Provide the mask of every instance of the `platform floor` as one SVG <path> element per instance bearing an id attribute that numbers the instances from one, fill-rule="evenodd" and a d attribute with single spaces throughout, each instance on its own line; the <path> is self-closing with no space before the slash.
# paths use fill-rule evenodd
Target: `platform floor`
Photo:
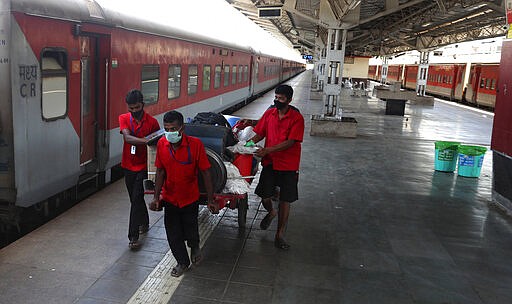
<path id="1" fill-rule="evenodd" d="M 321 113 L 323 104 L 319 94 L 311 91 L 311 72 L 307 71 L 289 82 L 296 89 L 293 104 L 299 108 L 306 119 L 299 187 L 300 199 L 292 205 L 286 237 L 292 247 L 288 252 L 273 247 L 276 220 L 266 232 L 258 228 L 264 214 L 256 196 L 251 192 L 246 230 L 238 230 L 235 211 L 225 209 L 218 217 L 201 212 L 204 261 L 179 279 L 171 278 L 168 273 L 174 262 L 169 253 L 162 222 L 162 213 L 151 212 L 151 228 L 140 251 L 130 252 L 126 236 L 129 202 L 123 181 L 116 182 L 77 205 L 62 215 L 0 251 L 0 303 L 261 303 L 391 303 L 462 303 L 512 303 L 512 221 L 491 206 L 492 154 L 487 152 L 480 178 L 466 178 L 434 171 L 434 141 L 453 140 L 469 144 L 489 146 L 493 114 L 436 100 L 435 107 L 406 105 L 405 117 L 385 115 L 385 103 L 376 99 L 351 96 L 347 90 L 342 101 L 343 115 L 357 118 L 358 134 L 356 139 L 316 137 L 309 136 L 311 114 Z M 239 117 L 258 118 L 273 100 L 273 91 L 238 112 Z"/>

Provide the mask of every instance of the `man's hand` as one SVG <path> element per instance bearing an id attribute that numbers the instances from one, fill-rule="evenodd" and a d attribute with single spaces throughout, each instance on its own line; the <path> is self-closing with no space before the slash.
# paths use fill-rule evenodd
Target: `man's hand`
<path id="1" fill-rule="evenodd" d="M 263 157 L 271 152 L 269 150 L 268 148 L 261 148 L 257 150 L 256 149 L 255 155 L 259 157 Z"/>
<path id="2" fill-rule="evenodd" d="M 219 212 L 219 207 L 217 202 L 212 201 L 208 201 L 207 206 L 211 213 L 214 214 L 218 214 Z"/>
<path id="3" fill-rule="evenodd" d="M 149 209 L 152 211 L 162 211 L 162 206 L 161 201 L 157 199 L 153 199 L 153 200 L 149 205 Z"/>
<path id="4" fill-rule="evenodd" d="M 246 119 L 244 118 L 245 119 L 240 119 L 240 123 L 245 126 L 253 126 L 253 127 L 257 124 L 257 120 Z"/>

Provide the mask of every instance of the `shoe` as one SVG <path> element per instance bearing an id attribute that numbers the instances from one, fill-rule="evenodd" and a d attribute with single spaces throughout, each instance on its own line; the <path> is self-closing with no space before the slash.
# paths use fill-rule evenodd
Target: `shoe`
<path id="1" fill-rule="evenodd" d="M 262 220 L 260 224 L 260 229 L 265 230 L 269 227 L 273 219 L 276 215 L 272 215 L 271 212 L 268 212 L 267 214 Z"/>
<path id="2" fill-rule="evenodd" d="M 145 234 L 147 233 L 149 229 L 149 225 L 140 225 L 139 228 L 139 234 Z"/>
<path id="3" fill-rule="evenodd" d="M 192 264 L 197 265 L 201 262 L 202 258 L 202 254 L 200 248 L 198 247 L 193 247 L 191 250 L 191 260 Z"/>
<path id="4" fill-rule="evenodd" d="M 129 247 L 131 250 L 135 250 L 139 249 L 141 245 L 139 241 L 137 240 L 131 240 L 129 243 Z"/>
<path id="5" fill-rule="evenodd" d="M 180 276 L 185 272 L 188 270 L 189 266 L 187 266 L 183 264 L 178 264 L 172 269 L 171 274 L 171 276 L 175 277 L 179 277 Z"/>
<path id="6" fill-rule="evenodd" d="M 287 250 L 290 249 L 290 246 L 284 239 L 280 238 L 276 238 L 274 242 L 275 247 L 283 250 Z"/>

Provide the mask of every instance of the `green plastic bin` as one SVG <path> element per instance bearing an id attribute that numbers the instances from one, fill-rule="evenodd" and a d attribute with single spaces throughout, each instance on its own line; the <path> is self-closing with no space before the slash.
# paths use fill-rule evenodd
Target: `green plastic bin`
<path id="1" fill-rule="evenodd" d="M 436 141 L 435 144 L 435 170 L 437 171 L 450 172 L 454 172 L 457 165 L 458 149 L 460 143 L 458 142 Z"/>
<path id="2" fill-rule="evenodd" d="M 458 176 L 471 177 L 479 177 L 481 170 L 483 161 L 487 148 L 480 146 L 475 146 L 461 145 L 459 147 Z"/>

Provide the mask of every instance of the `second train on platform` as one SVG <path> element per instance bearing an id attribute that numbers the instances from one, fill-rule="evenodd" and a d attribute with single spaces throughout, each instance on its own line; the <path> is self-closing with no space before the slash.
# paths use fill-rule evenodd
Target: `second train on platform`
<path id="1" fill-rule="evenodd" d="M 435 64 L 429 64 L 427 80 L 426 93 L 432 95 L 439 96 L 450 100 L 462 102 L 490 109 L 494 109 L 496 98 L 496 93 L 499 71 L 499 63 L 473 63 L 469 64 L 451 63 L 437 63 Z M 401 64 L 399 65 L 389 65 L 388 68 L 386 82 L 401 82 L 403 88 L 415 90 L 418 71 L 418 64 Z M 382 66 L 376 65 L 369 65 L 368 78 L 377 81 L 381 81 L 381 70 Z"/>

